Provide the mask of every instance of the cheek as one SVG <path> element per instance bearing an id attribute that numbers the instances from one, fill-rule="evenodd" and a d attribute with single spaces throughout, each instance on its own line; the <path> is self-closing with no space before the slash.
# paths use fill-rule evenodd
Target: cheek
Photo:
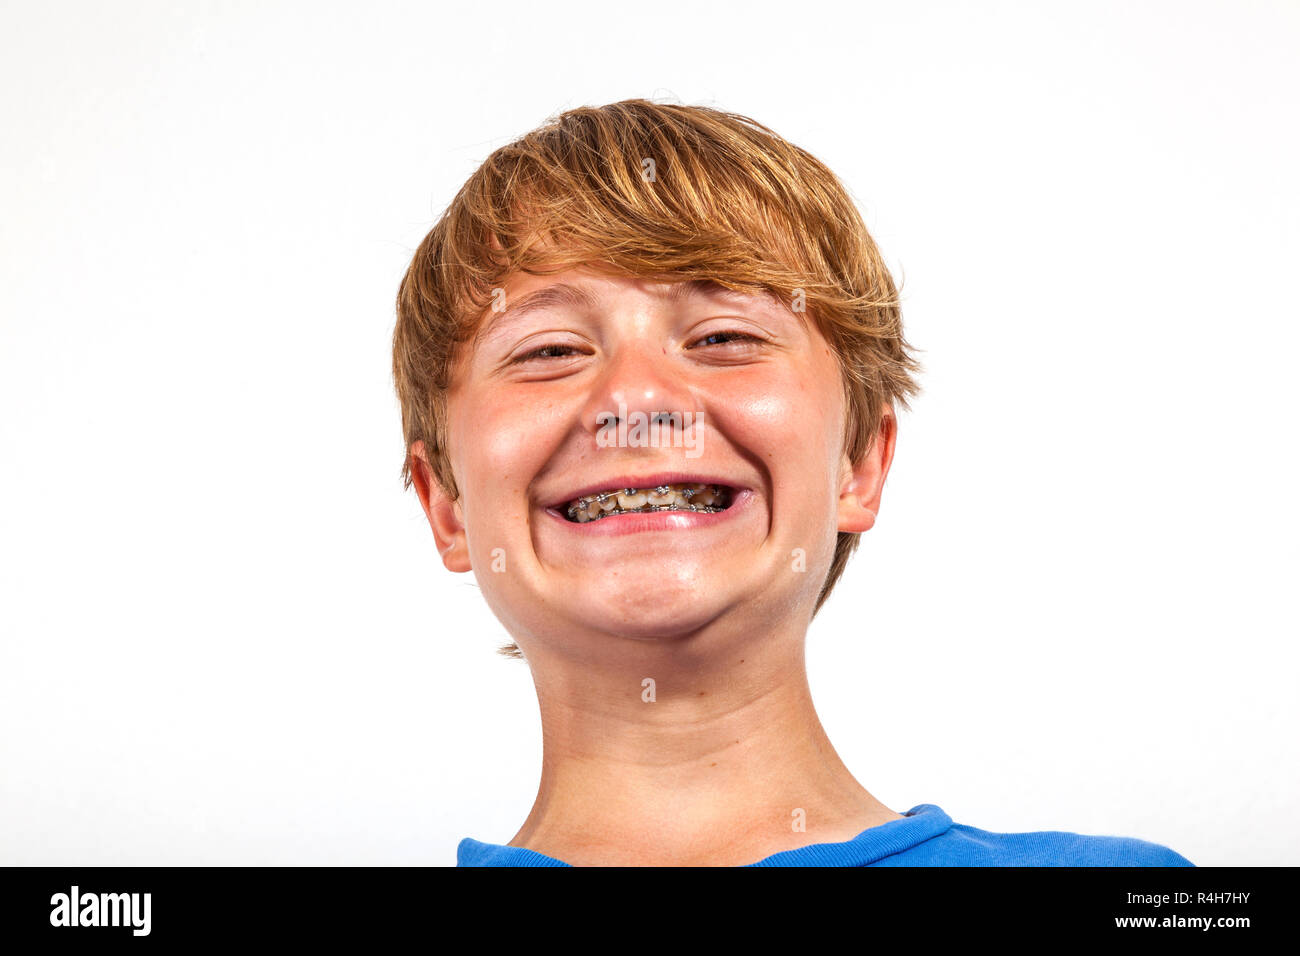
<path id="1" fill-rule="evenodd" d="M 458 479 L 473 568 L 496 571 L 507 567 L 519 533 L 527 533 L 528 516 L 522 509 L 529 477 L 537 472 L 544 449 L 535 415 L 526 414 L 526 405 L 505 402 L 483 392 L 472 402 L 467 402 L 454 409 L 449 424 L 450 438 L 458 466 Z M 486 579 L 493 583 L 501 579 L 495 573 Z"/>
<path id="2" fill-rule="evenodd" d="M 554 401 L 512 394 L 507 401 L 504 391 L 484 393 L 473 402 L 462 404 L 456 408 L 450 423 L 453 447 L 459 450 L 459 458 L 464 468 L 465 490 L 470 498 L 474 490 L 491 491 L 494 496 L 527 484 L 565 433 L 565 415 Z"/>
<path id="3" fill-rule="evenodd" d="M 829 437 L 835 433 L 838 404 L 837 381 L 819 372 L 816 376 L 805 370 L 784 370 L 779 373 L 753 377 L 744 382 L 738 381 L 724 398 L 729 418 L 740 426 L 756 447 L 763 446 L 764 457 L 771 461 L 796 451 L 800 456 L 815 456 L 814 460 L 823 460 Z M 801 461 L 786 461 L 786 465 L 794 467 L 806 466 L 810 463 L 806 457 Z"/>

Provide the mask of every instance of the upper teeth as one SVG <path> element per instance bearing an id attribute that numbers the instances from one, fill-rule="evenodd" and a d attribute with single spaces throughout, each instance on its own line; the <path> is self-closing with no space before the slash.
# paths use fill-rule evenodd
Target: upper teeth
<path id="1" fill-rule="evenodd" d="M 567 505 L 568 519 L 581 523 L 628 511 L 687 510 L 701 512 L 714 512 L 722 510 L 728 505 L 728 494 L 722 486 L 689 483 L 666 485 L 642 489 L 613 489 L 578 498 Z"/>

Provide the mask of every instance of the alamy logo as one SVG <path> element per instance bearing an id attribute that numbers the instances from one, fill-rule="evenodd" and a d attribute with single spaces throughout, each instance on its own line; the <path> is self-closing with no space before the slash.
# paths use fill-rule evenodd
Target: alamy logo
<path id="1" fill-rule="evenodd" d="M 664 411 L 648 413 L 639 410 L 629 413 L 625 403 L 620 402 L 618 412 L 604 411 L 597 414 L 595 423 L 601 427 L 596 435 L 597 447 L 674 447 L 686 449 L 685 458 L 695 458 L 701 455 L 703 411 L 693 412 L 672 412 Z"/>
<path id="2" fill-rule="evenodd" d="M 50 925 L 64 927 L 111 927 L 127 926 L 132 927 L 134 936 L 147 936 L 150 932 L 151 893 L 121 893 L 79 894 L 79 886 L 73 885 L 70 894 L 58 893 L 51 897 L 52 910 L 50 916 Z"/>

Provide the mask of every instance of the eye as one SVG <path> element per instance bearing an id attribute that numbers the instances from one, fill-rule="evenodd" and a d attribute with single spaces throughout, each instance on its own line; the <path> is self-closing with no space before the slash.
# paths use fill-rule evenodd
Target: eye
<path id="1" fill-rule="evenodd" d="M 571 346 L 557 343 L 542 346 L 524 354 L 512 360 L 511 364 L 517 364 L 537 359 L 560 358 L 568 357 L 569 354 L 577 354 L 580 350 Z"/>
<path id="2" fill-rule="evenodd" d="M 519 364 L 539 360 L 560 359 L 583 353 L 578 348 L 560 343 L 553 343 L 539 347 L 514 358 L 510 364 Z M 758 336 L 736 330 L 728 330 L 708 334 L 696 341 L 695 346 L 704 345 L 720 346 L 735 342 L 763 343 L 765 340 Z"/>
<path id="3" fill-rule="evenodd" d="M 761 343 L 765 340 L 757 336 L 747 333 L 733 330 L 711 333 L 696 341 L 696 345 L 707 342 L 714 339 L 724 339 L 725 341 L 714 344 L 726 344 L 733 341 L 745 341 Z"/>

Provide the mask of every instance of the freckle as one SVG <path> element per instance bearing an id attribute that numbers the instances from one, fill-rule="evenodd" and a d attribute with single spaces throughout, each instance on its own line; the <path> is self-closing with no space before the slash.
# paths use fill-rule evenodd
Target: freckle
<path id="1" fill-rule="evenodd" d="M 700 691 L 699 694 L 699 696 L 705 696 L 706 692 L 704 691 Z"/>
<path id="2" fill-rule="evenodd" d="M 711 763 L 711 766 L 717 766 L 717 764 L 718 763 L 715 762 Z"/>

